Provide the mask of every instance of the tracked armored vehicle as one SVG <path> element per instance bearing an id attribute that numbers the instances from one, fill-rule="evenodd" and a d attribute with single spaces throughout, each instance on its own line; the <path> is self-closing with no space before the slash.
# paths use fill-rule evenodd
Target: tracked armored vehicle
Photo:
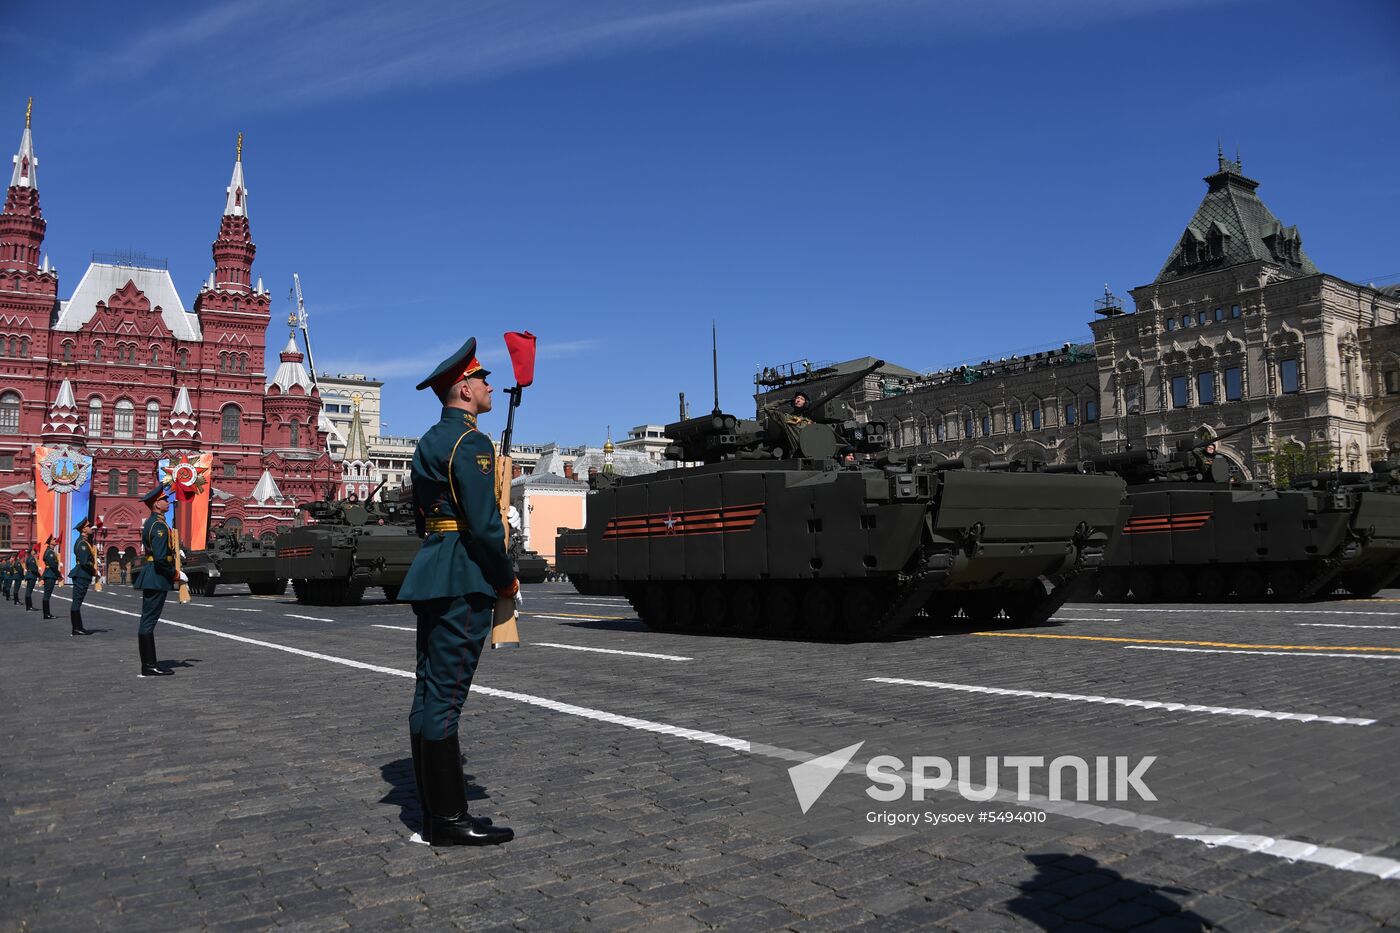
<path id="1" fill-rule="evenodd" d="M 517 578 L 521 584 L 535 584 L 545 582 L 550 572 L 549 565 L 545 558 L 532 550 L 522 549 L 518 554 L 512 555 L 513 562 Z"/>
<path id="2" fill-rule="evenodd" d="M 249 535 L 240 535 L 237 530 L 221 530 L 208 548 L 192 551 L 183 562 L 183 569 L 188 576 L 191 593 L 203 596 L 213 596 L 220 585 L 233 585 L 246 584 L 254 595 L 279 595 L 285 592 L 288 578 L 276 576 L 275 547 L 264 547 L 260 541 Z"/>
<path id="3" fill-rule="evenodd" d="M 1281 489 L 1264 482 L 1233 482 L 1225 463 L 1204 454 L 1206 445 L 1262 423 L 1256 422 L 1194 445 L 1184 442 L 1168 456 L 1154 450 L 1139 450 L 1101 456 L 1077 465 L 1084 472 L 1121 476 L 1128 484 L 1131 515 L 1096 576 L 1097 589 L 1105 599 L 1118 602 L 1130 596 L 1143 602 L 1216 601 L 1231 595 L 1247 602 L 1272 598 L 1290 601 L 1326 596 L 1342 588 L 1356 596 L 1370 596 L 1400 574 L 1400 495 L 1392 494 L 1389 474 L 1325 473 L 1300 478 L 1293 488 Z"/>
<path id="4" fill-rule="evenodd" d="M 312 605 L 358 605 L 368 587 L 382 587 L 387 600 L 393 602 L 421 545 L 413 520 L 411 503 L 403 499 L 381 503 L 374 501 L 378 488 L 363 503 L 323 500 L 300 504 L 311 520 L 307 524 L 287 531 L 276 540 L 276 574 L 290 580 L 299 602 Z"/>
<path id="5" fill-rule="evenodd" d="M 890 457 L 883 423 L 820 421 L 822 405 L 882 363 L 878 362 L 835 385 L 808 407 L 816 418 L 768 408 L 752 421 L 719 412 L 667 425 L 668 458 L 702 465 L 625 478 L 598 475 L 587 501 L 587 528 L 562 532 L 557 541 L 557 563 L 582 594 L 624 594 L 647 626 L 660 631 L 730 632 L 857 640 L 884 637 L 900 629 L 922 611 L 941 621 L 961 610 L 974 622 L 987 622 L 1003 610 L 1017 623 L 1036 624 L 1047 620 L 1066 598 L 1077 575 L 1094 570 L 1125 511 L 1123 482 L 1115 477 L 1020 472 L 1013 463 L 985 470 Z"/>

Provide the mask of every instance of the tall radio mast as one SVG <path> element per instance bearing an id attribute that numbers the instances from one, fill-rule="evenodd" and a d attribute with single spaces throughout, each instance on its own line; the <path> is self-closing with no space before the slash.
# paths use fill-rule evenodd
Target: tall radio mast
<path id="1" fill-rule="evenodd" d="M 294 295 L 297 307 L 296 316 L 306 348 L 309 373 L 313 384 L 318 386 L 318 382 L 308 327 L 308 318 L 298 274 L 294 272 Z"/>

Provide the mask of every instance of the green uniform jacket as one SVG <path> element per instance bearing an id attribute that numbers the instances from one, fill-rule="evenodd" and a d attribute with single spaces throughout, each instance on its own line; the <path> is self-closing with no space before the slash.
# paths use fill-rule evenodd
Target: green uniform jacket
<path id="1" fill-rule="evenodd" d="M 90 582 L 96 575 L 95 557 L 91 546 L 85 538 L 79 537 L 74 548 L 75 565 L 71 573 L 71 577 L 74 582 Z"/>
<path id="2" fill-rule="evenodd" d="M 43 574 L 44 581 L 58 581 L 61 577 L 58 555 L 55 549 L 50 547 L 46 549 L 43 556 L 45 568 Z"/>
<path id="3" fill-rule="evenodd" d="M 175 589 L 175 578 L 174 557 L 171 551 L 168 526 L 162 517 L 153 513 L 143 525 L 142 540 L 147 558 L 135 575 L 133 583 L 135 589 L 158 591 L 171 591 Z"/>
<path id="4" fill-rule="evenodd" d="M 35 581 L 39 580 L 39 569 L 37 560 L 32 553 L 26 557 L 26 572 L 24 578 L 26 582 Z"/>
<path id="5" fill-rule="evenodd" d="M 494 448 L 489 438 L 477 430 L 474 416 L 459 409 L 443 407 L 440 420 L 423 435 L 414 454 L 411 473 L 415 510 L 420 522 L 455 519 L 465 526 L 463 530 L 429 532 L 398 593 L 401 600 L 418 601 L 475 594 L 491 595 L 510 586 L 515 578 L 506 550 L 495 489 Z"/>

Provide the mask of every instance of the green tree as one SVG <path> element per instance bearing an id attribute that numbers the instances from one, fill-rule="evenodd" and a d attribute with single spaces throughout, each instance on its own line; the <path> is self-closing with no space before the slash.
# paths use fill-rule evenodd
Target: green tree
<path id="1" fill-rule="evenodd" d="M 1258 456 L 1257 460 L 1268 469 L 1273 482 L 1279 486 L 1289 486 L 1295 477 L 1311 473 L 1324 472 L 1334 469 L 1335 457 L 1330 445 L 1325 442 L 1315 442 L 1305 445 L 1289 442 L 1276 441 L 1274 447 L 1268 452 Z"/>

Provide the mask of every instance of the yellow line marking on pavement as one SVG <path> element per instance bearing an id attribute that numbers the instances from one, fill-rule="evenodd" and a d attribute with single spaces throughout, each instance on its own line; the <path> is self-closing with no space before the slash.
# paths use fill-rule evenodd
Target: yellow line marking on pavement
<path id="1" fill-rule="evenodd" d="M 974 632 L 978 636 L 995 637 L 1083 640 L 1104 642 L 1183 645 L 1244 649 L 1268 649 L 1293 651 L 1372 652 L 1400 653 L 1400 648 L 1394 647 L 1309 645 L 1292 645 L 1235 643 L 1195 640 L 1161 639 L 1079 635 L 997 632 Z"/>
<path id="2" fill-rule="evenodd" d="M 574 619 L 601 620 L 625 620 L 633 618 L 632 616 L 608 616 L 598 615 L 576 614 L 561 612 L 542 613 L 534 612 L 524 612 L 520 615 L 527 616 L 536 616 L 546 618 L 556 617 Z"/>

